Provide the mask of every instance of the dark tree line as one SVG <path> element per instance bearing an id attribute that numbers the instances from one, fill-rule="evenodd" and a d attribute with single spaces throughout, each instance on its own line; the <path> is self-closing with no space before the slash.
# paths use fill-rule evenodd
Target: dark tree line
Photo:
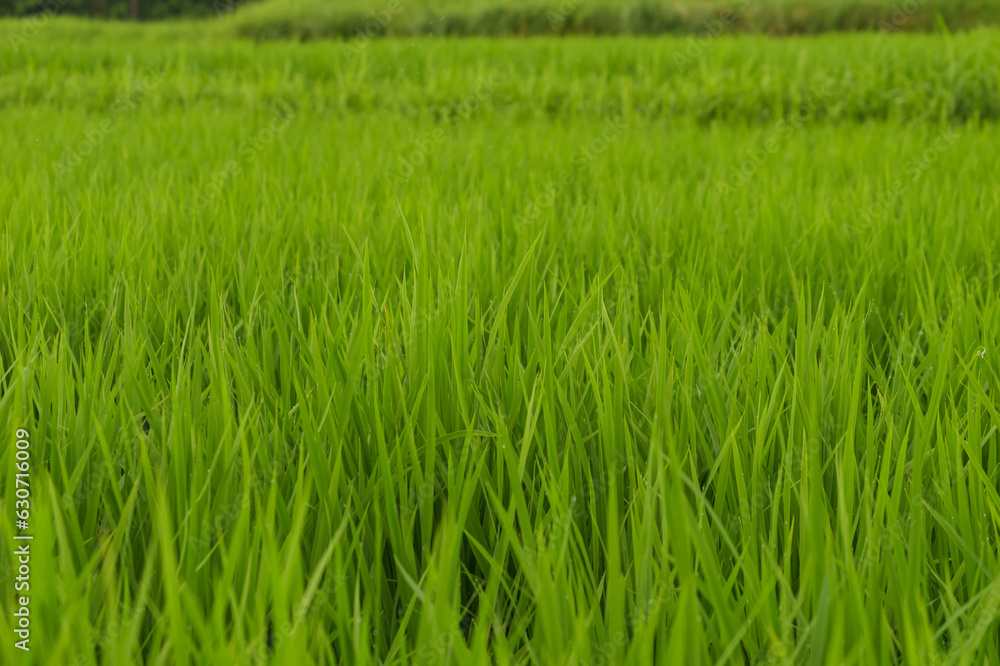
<path id="1" fill-rule="evenodd" d="M 28 16 L 46 13 L 95 17 L 95 18 L 152 20 L 183 16 L 198 17 L 212 16 L 230 11 L 238 4 L 238 0 L 0 0 L 0 16 Z"/>

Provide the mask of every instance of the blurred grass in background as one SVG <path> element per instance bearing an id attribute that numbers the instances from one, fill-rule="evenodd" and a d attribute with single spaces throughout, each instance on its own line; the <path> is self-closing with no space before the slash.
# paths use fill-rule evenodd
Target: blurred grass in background
<path id="1" fill-rule="evenodd" d="M 388 36 L 438 36 L 637 35 L 684 34 L 713 37 L 723 33 L 755 33 L 771 35 L 813 34 L 836 31 L 921 32 L 966 30 L 1000 23 L 1000 5 L 992 0 L 470 0 L 253 0 L 12 0 L 0 0 L 0 16 L 25 16 L 36 22 L 54 14 L 126 19 L 134 12 L 144 21 L 235 17 L 224 31 L 259 40 L 271 39 L 372 38 Z"/>
<path id="2" fill-rule="evenodd" d="M 711 37 L 719 34 L 744 32 L 777 35 L 812 34 L 837 31 L 878 31 L 886 33 L 908 31 L 961 30 L 1000 23 L 1000 5 L 990 0 L 833 0 L 736 0 L 732 2 L 713 0 L 670 2 L 661 0 L 475 0 L 466 3 L 455 0 L 352 0 L 334 3 L 322 0 L 266 0 L 240 8 L 236 18 L 237 34 L 258 39 L 292 38 L 300 39 L 435 35 L 439 36 L 630 35 L 690 34 Z"/>

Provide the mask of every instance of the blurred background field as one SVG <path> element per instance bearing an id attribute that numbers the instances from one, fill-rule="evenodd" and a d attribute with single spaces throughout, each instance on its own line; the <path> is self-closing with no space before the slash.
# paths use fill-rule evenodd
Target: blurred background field
<path id="1" fill-rule="evenodd" d="M 295 37 L 302 39 L 385 35 L 514 36 L 580 34 L 596 35 L 717 34 L 721 32 L 749 32 L 776 35 L 819 33 L 833 31 L 928 31 L 947 27 L 952 30 L 994 24 L 1000 19 L 1000 5 L 986 0 L 910 0 L 906 6 L 886 0 L 844 1 L 739 0 L 731 2 L 685 0 L 681 2 L 614 0 L 477 0 L 469 2 L 421 0 L 417 2 L 369 0 L 353 0 L 335 5 L 318 0 L 270 0 L 247 6 L 237 18 L 238 34 L 256 38 Z"/>
<path id="2" fill-rule="evenodd" d="M 773 40 L 759 35 L 720 39 L 693 51 L 685 39 L 640 40 L 623 37 L 602 39 L 470 40 L 385 40 L 361 46 L 342 42 L 321 42 L 304 49 L 293 43 L 255 44 L 246 40 L 177 37 L 177 32 L 164 25 L 142 26 L 59 20 L 44 29 L 20 52 L 0 48 L 0 108 L 17 109 L 32 107 L 105 109 L 150 68 L 167 74 L 150 96 L 157 107 L 184 107 L 207 101 L 231 107 L 261 107 L 279 101 L 331 113 L 395 114 L 444 120 L 457 116 L 461 104 L 485 81 L 497 81 L 489 95 L 478 104 L 473 115 L 512 114 L 516 117 L 567 120 L 579 117 L 661 120 L 678 119 L 770 124 L 799 107 L 811 118 L 840 123 L 868 121 L 919 122 L 981 122 L 1000 118 L 1000 56 L 993 31 L 982 30 L 946 40 L 930 35 L 830 35 Z M 806 108 L 811 90 L 826 91 Z"/>
<path id="3" fill-rule="evenodd" d="M 47 12 L 101 18 L 150 20 L 223 17 L 235 13 L 233 27 L 237 34 L 258 39 L 290 38 L 301 39 L 431 35 L 444 36 L 612 35 L 701 34 L 715 35 L 721 32 L 748 32 L 774 35 L 809 34 L 833 31 L 911 31 L 960 30 L 1000 23 L 1000 4 L 991 0 L 476 0 L 248 0 L 95 0 L 0 0 L 0 16 L 36 16 Z"/>

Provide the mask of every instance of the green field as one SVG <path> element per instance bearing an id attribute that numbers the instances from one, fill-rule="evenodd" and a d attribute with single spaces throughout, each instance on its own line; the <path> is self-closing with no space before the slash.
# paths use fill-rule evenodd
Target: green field
<path id="1" fill-rule="evenodd" d="M 307 41 L 326 38 L 368 40 L 373 38 L 426 36 L 449 37 L 489 36 L 504 37 L 595 35 L 692 35 L 709 39 L 724 34 L 751 33 L 778 36 L 862 31 L 889 34 L 900 32 L 926 32 L 947 33 L 1000 25 L 1000 5 L 994 0 L 0 0 L 0 16 L 22 16 L 29 25 L 45 25 L 53 15 L 128 19 L 134 10 L 143 23 L 170 18 L 166 26 L 181 27 L 193 25 L 194 33 L 219 32 L 260 41 L 288 39 Z"/>
<path id="2" fill-rule="evenodd" d="M 267 0 L 249 3 L 238 11 L 234 23 L 238 35 L 257 39 L 294 38 L 304 40 L 320 38 L 362 38 L 425 35 L 446 36 L 617 35 L 691 34 L 712 37 L 727 33 L 747 32 L 777 35 L 825 33 L 831 31 L 875 31 L 879 32 L 963 30 L 979 26 L 1000 24 L 1000 6 L 993 0 L 449 0 Z M 237 0 L 215 0 L 218 10 L 225 16 Z"/>
<path id="3" fill-rule="evenodd" d="M 195 24 L 140 27 L 54 19 L 18 49 L 0 48 L 0 423 L 5 424 L 0 452 L 0 662 L 7 664 L 909 664 L 1000 664 L 1000 465 L 998 461 L 1000 313 L 1000 53 L 995 29 L 948 35 L 836 35 L 782 39 L 727 35 L 695 46 L 686 38 L 269 42 L 231 39 L 225 21 L 202 34 Z M 16 649 L 15 472 L 18 428 L 30 441 L 31 652 Z"/>

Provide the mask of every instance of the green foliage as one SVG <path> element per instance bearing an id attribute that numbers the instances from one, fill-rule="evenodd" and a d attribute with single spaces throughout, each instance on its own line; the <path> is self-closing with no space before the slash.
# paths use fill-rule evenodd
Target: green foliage
<path id="1" fill-rule="evenodd" d="M 0 16 L 27 16 L 58 15 L 69 16 L 73 15 L 123 20 L 132 19 L 130 0 L 0 0 Z M 157 20 L 180 17 L 206 17 L 229 13 L 237 6 L 236 0 L 137 0 L 140 20 Z"/>
<path id="2" fill-rule="evenodd" d="M 696 1 L 670 2 L 663 0 L 509 0 L 469 2 L 446 0 L 416 2 L 403 0 L 351 0 L 335 3 L 324 0 L 265 0 L 242 8 L 236 20 L 238 34 L 260 40 L 282 38 L 301 39 L 398 36 L 450 36 L 631 35 L 690 34 L 710 39 L 724 33 L 762 33 L 772 35 L 813 34 L 834 31 L 872 31 L 885 32 L 916 31 L 959 30 L 1000 23 L 1000 6 L 989 0 L 856 0 L 827 2 L 770 0 Z"/>
<path id="3" fill-rule="evenodd" d="M 244 0 L 137 0 L 141 20 L 157 20 L 181 17 L 223 17 L 241 7 L 237 33 L 256 39 L 301 39 L 400 36 L 456 36 L 617 35 L 693 34 L 713 37 L 723 33 L 748 32 L 775 35 L 812 34 L 833 31 L 938 31 L 943 25 L 954 31 L 1000 23 L 1000 7 L 990 0 L 722 0 L 669 2 L 665 0 L 343 0 L 264 0 L 242 7 Z M 131 19 L 131 0 L 0 0 L 0 16 L 76 15 L 117 19 Z"/>
<path id="4" fill-rule="evenodd" d="M 720 38 L 703 44 L 691 39 L 529 40 L 408 40 L 384 44 L 362 40 L 313 44 L 307 49 L 293 43 L 259 45 L 218 36 L 203 42 L 185 41 L 184 49 L 166 46 L 180 36 L 196 35 L 167 26 L 54 22 L 36 36 L 46 46 L 34 49 L 34 39 L 16 50 L 0 48 L 0 69 L 7 73 L 0 91 L 0 109 L 26 104 L 104 113 L 128 88 L 122 77 L 139 79 L 150 69 L 169 73 L 151 93 L 158 107 L 183 110 L 198 102 L 213 102 L 225 108 L 249 106 L 262 109 L 284 100 L 337 115 L 363 113 L 377 118 L 392 115 L 446 119 L 456 117 L 472 92 L 492 81 L 495 87 L 474 113 L 510 115 L 520 119 L 551 118 L 687 120 L 770 124 L 793 112 L 838 123 L 878 120 L 898 122 L 974 122 L 1000 119 L 1000 53 L 994 45 L 996 32 L 985 29 L 951 41 L 924 35 L 871 36 L 773 39 L 761 37 Z M 124 42 L 120 50 L 109 51 L 105 41 Z M 196 23 L 184 30 L 201 30 Z"/>
<path id="5" fill-rule="evenodd" d="M 433 664 L 998 663 L 998 372 L 1000 341 L 1000 194 L 993 183 L 998 142 L 995 32 L 946 37 L 835 36 L 807 40 L 719 39 L 684 66 L 685 40 L 392 41 L 298 45 L 176 39 L 175 33 L 55 22 L 17 51 L 0 50 L 4 177 L 0 185 L 0 498 L 0 585 L 9 590 L 14 430 L 32 432 L 32 653 L 14 652 L 10 594 L 0 594 L 0 655 L 4 664 Z M 808 93 L 827 80 L 833 95 Z"/>

